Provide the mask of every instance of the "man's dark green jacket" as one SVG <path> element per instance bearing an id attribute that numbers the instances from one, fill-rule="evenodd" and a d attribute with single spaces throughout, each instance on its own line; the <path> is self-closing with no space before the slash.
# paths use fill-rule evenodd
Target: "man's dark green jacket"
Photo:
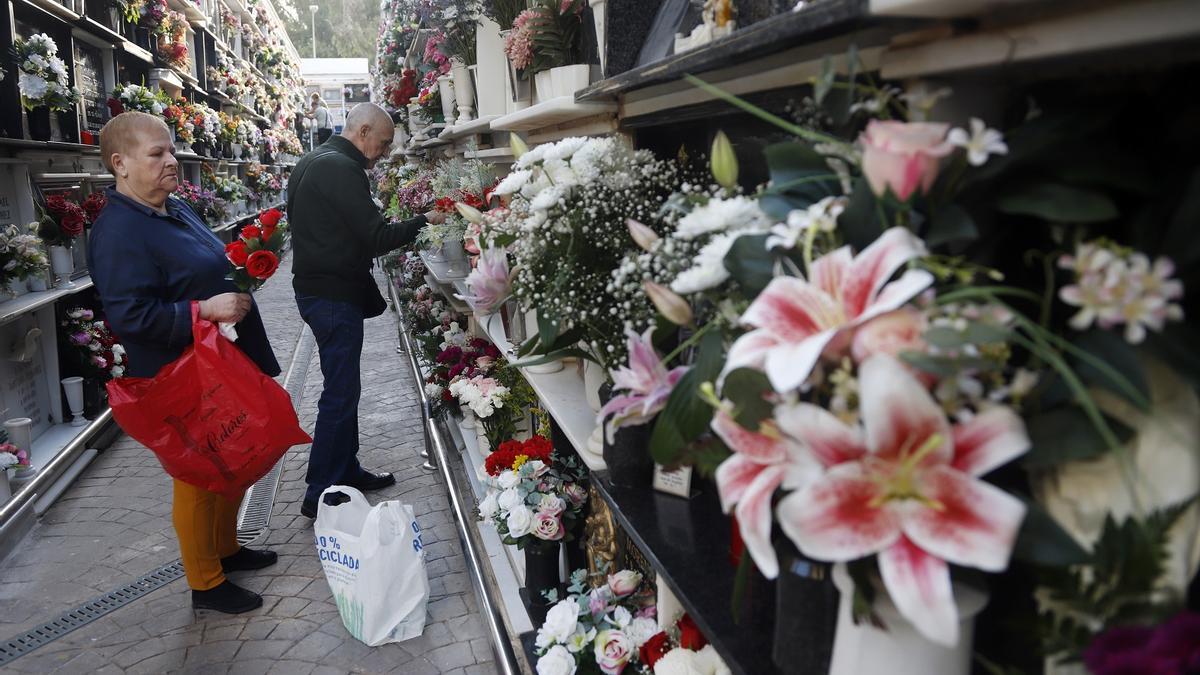
<path id="1" fill-rule="evenodd" d="M 378 316 L 387 308 L 371 273 L 372 259 L 414 241 L 418 230 L 427 222 L 423 216 L 395 224 L 387 223 L 373 200 L 366 171 L 367 159 L 351 142 L 340 136 L 334 136 L 302 158 L 289 178 L 287 211 L 292 235 L 294 287 L 297 296 L 310 296 L 361 305 L 366 317 Z"/>

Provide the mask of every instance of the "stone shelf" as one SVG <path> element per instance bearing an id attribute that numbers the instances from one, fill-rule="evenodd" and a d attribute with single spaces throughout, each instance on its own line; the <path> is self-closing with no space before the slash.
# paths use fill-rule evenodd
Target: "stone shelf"
<path id="1" fill-rule="evenodd" d="M 456 262 L 436 261 L 427 251 L 420 251 L 419 255 L 433 277 L 439 285 L 450 285 L 456 280 L 466 278 L 470 271 L 469 264 L 466 259 Z"/>
<path id="2" fill-rule="evenodd" d="M 441 132 L 439 138 L 448 141 L 452 141 L 479 134 L 490 133 L 491 129 L 491 122 L 499 118 L 499 115 L 488 115 L 463 123 L 448 127 Z"/>
<path id="3" fill-rule="evenodd" d="M 548 100 L 498 118 L 491 122 L 491 130 L 496 131 L 528 131 L 563 124 L 598 115 L 615 115 L 617 111 L 617 104 L 608 102 L 577 102 L 573 96 L 565 96 Z"/>
<path id="4" fill-rule="evenodd" d="M 23 315 L 55 302 L 62 298 L 91 288 L 93 283 L 89 275 L 72 280 L 72 288 L 52 288 L 46 291 L 31 292 L 21 296 L 0 303 L 0 325 L 8 323 Z"/>

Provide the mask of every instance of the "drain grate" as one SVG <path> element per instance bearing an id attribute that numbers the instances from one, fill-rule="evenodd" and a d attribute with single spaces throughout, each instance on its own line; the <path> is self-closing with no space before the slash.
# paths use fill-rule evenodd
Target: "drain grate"
<path id="1" fill-rule="evenodd" d="M 25 633 L 0 642 L 0 666 L 6 665 L 19 657 L 86 625 L 184 576 L 182 564 L 177 560 L 153 571 L 120 588 L 92 599 L 48 622 L 36 627 Z"/>
<path id="2" fill-rule="evenodd" d="M 97 620 L 172 582 L 184 577 L 184 571 L 180 560 L 175 560 L 144 575 L 124 586 L 90 600 L 27 632 L 0 642 L 0 668 L 14 660 Z M 238 542 L 245 545 L 261 537 L 269 525 L 272 509 L 284 462 L 282 457 L 268 474 L 253 485 L 243 502 L 238 518 Z M 297 341 L 292 361 L 283 385 L 290 395 L 294 406 L 298 406 L 301 400 L 315 343 L 311 332 L 306 325 Z"/>

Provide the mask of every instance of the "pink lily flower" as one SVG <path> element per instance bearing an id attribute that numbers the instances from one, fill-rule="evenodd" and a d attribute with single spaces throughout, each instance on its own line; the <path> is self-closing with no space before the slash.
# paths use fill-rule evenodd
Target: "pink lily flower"
<path id="1" fill-rule="evenodd" d="M 510 277 L 506 251 L 502 248 L 489 248 L 482 253 L 478 259 L 478 263 L 465 280 L 470 294 L 455 296 L 471 304 L 473 309 L 483 312 L 493 312 L 507 299 L 511 291 Z"/>
<path id="2" fill-rule="evenodd" d="M 806 486 L 821 475 L 822 467 L 814 455 L 796 437 L 784 434 L 772 419 L 765 420 L 755 432 L 740 425 L 724 410 L 718 410 L 710 426 L 734 453 L 719 466 L 716 472 L 718 490 L 724 513 L 734 511 L 742 539 L 750 556 L 764 576 L 772 579 L 778 576 L 779 568 L 777 556 L 771 543 L 772 501 L 775 492 L 780 486 L 793 490 Z"/>
<path id="3" fill-rule="evenodd" d="M 650 328 L 642 336 L 627 327 L 626 332 L 629 357 L 629 365 L 610 371 L 613 381 L 613 392 L 624 391 L 629 393 L 614 396 L 601 410 L 597 422 L 602 423 L 611 415 L 612 419 L 606 429 L 610 443 L 615 429 L 627 426 L 634 426 L 647 423 L 664 408 L 673 389 L 690 367 L 680 366 L 668 371 L 655 350 L 651 337 L 654 329 Z"/>
<path id="4" fill-rule="evenodd" d="M 835 464 L 821 479 L 784 498 L 776 509 L 783 530 L 804 554 L 823 561 L 845 562 L 877 554 L 882 582 L 900 613 L 930 640 L 952 647 L 958 641 L 958 621 L 947 562 L 997 573 L 1006 568 L 1026 508 L 1017 498 L 976 478 L 1026 452 L 1031 444 L 1021 419 L 1009 408 L 990 408 L 964 423 L 951 426 L 941 408 L 914 375 L 895 357 L 878 353 L 859 367 L 863 429 L 848 427 L 824 409 L 806 403 L 793 406 L 785 425 L 818 455 L 858 458 Z"/>
<path id="5" fill-rule="evenodd" d="M 789 392 L 806 380 L 823 351 L 838 335 L 874 317 L 898 308 L 931 285 L 934 277 L 924 270 L 908 270 L 895 281 L 887 282 L 901 266 L 925 253 L 924 243 L 907 229 L 896 227 L 888 230 L 855 257 L 847 245 L 814 261 L 810 270 L 811 280 L 795 277 L 776 277 L 759 295 L 741 317 L 742 323 L 754 328 L 732 344 L 723 374 L 742 367 L 752 367 L 765 372 L 777 392 Z"/>

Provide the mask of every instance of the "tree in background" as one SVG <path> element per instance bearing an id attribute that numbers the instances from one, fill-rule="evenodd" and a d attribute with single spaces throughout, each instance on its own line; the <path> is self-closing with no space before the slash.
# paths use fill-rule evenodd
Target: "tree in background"
<path id="1" fill-rule="evenodd" d="M 316 3 L 320 6 L 316 16 L 317 58 L 371 58 L 375 53 L 380 5 L 378 0 L 320 0 Z M 283 16 L 292 43 L 303 59 L 312 56 L 312 29 L 308 7 L 310 3 L 299 0 L 296 4 L 297 9 L 296 16 Z"/>

